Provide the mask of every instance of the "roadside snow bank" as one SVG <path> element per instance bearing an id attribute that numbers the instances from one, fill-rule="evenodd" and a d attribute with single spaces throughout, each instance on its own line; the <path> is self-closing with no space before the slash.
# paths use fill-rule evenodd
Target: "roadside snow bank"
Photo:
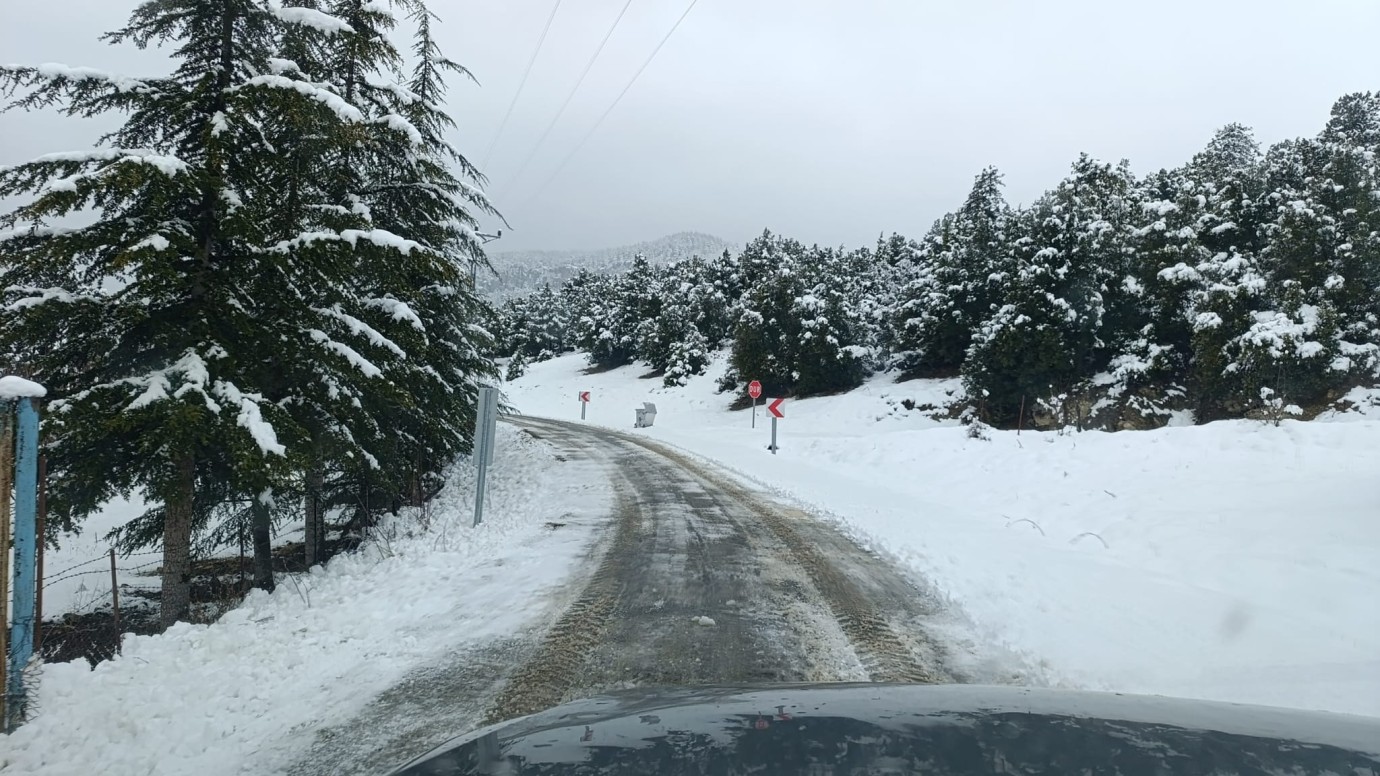
<path id="1" fill-rule="evenodd" d="M 126 637 L 122 656 L 91 669 L 84 661 L 44 666 L 36 699 L 39 715 L 8 737 L 0 736 L 0 771 L 33 775 L 86 773 L 215 775 L 278 772 L 311 744 L 316 730 L 350 716 L 413 668 L 457 648 L 521 630 L 545 613 L 545 601 L 586 551 L 608 506 L 597 482 L 583 486 L 542 442 L 502 425 L 482 524 L 472 529 L 473 469 L 457 465 L 447 487 L 428 510 L 429 529 L 415 530 L 419 515 L 407 514 L 385 525 L 362 550 L 281 582 L 273 595 L 257 592 L 214 625 L 180 625 L 157 637 Z M 558 531 L 546 529 L 545 523 L 558 518 L 567 524 Z"/>
<path id="2" fill-rule="evenodd" d="M 577 391 L 591 390 L 590 421 L 632 431 L 633 408 L 648 400 L 659 407 L 655 428 L 636 431 L 703 455 L 832 516 L 861 543 L 892 553 L 953 601 L 970 624 L 964 637 L 978 643 L 968 667 L 976 680 L 996 681 L 1037 670 L 1037 679 L 1056 685 L 1310 708 L 1380 716 L 1380 454 L 1380 422 L 1360 416 L 1334 416 L 1329 423 L 1286 422 L 1278 427 L 1243 421 L 1135 432 L 1074 434 L 990 432 L 990 440 L 972 439 L 952 421 L 937 423 L 905 405 L 942 404 L 954 381 L 893 382 L 883 376 L 848 394 L 785 403 L 777 456 L 766 451 L 770 423 L 761 408 L 753 431 L 749 411 L 727 412 L 731 397 L 715 393 L 723 358 L 684 388 L 666 389 L 640 365 L 587 376 L 581 355 L 534 365 L 506 391 L 515 408 L 530 414 L 578 420 Z M 978 664 L 1005 651 L 1021 654 L 1026 665 Z"/>

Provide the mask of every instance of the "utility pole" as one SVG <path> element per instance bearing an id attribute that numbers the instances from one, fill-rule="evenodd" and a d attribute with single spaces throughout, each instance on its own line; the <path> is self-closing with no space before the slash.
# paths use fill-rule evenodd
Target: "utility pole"
<path id="1" fill-rule="evenodd" d="M 476 233 L 481 240 L 481 244 L 486 245 L 489 243 L 501 238 L 502 234 L 502 230 L 497 230 L 494 234 L 482 233 Z M 477 267 L 479 262 L 477 258 L 471 260 L 471 280 L 472 288 L 477 288 Z"/>

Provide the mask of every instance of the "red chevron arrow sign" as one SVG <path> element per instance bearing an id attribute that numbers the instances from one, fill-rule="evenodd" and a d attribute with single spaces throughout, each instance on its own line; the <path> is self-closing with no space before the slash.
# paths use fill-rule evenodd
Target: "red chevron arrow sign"
<path id="1" fill-rule="evenodd" d="M 767 406 L 767 411 L 777 418 L 784 418 L 784 413 L 781 408 L 785 398 L 778 398 L 771 401 Z"/>

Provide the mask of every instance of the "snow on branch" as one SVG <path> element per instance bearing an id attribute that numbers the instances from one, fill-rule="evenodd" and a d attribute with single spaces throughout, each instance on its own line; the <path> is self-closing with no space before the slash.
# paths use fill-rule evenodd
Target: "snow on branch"
<path id="1" fill-rule="evenodd" d="M 391 129 L 407 135 L 410 143 L 415 146 L 421 146 L 424 142 L 421 134 L 411 122 L 402 116 L 397 114 L 388 114 L 378 121 Z"/>
<path id="2" fill-rule="evenodd" d="M 209 371 L 206 361 L 200 354 L 189 348 L 177 362 L 164 369 L 154 370 L 142 376 L 128 378 L 96 387 L 101 388 L 125 385 L 145 390 L 125 407 L 125 411 L 139 410 L 169 398 L 180 398 L 195 391 L 203 396 L 208 410 L 214 414 L 220 414 L 221 408 L 211 397 L 208 391 Z M 73 396 L 72 402 L 78 400 L 86 395 L 89 391 Z M 181 383 L 173 389 L 175 380 Z"/>
<path id="3" fill-rule="evenodd" d="M 273 74 L 282 75 L 293 72 L 300 72 L 300 68 L 296 62 L 288 59 L 274 57 L 270 57 L 267 61 L 270 70 Z"/>
<path id="4" fill-rule="evenodd" d="M 343 120 L 354 123 L 364 123 L 366 119 L 360 110 L 333 92 L 305 81 L 289 78 L 279 75 L 260 75 L 246 80 L 243 84 L 235 88 L 236 91 L 258 86 L 295 91 L 325 106 Z"/>
<path id="5" fill-rule="evenodd" d="M 304 232 L 297 237 L 277 244 L 272 250 L 283 254 L 295 248 L 308 246 L 317 242 L 339 241 L 348 243 L 353 247 L 357 247 L 359 241 L 363 240 L 379 247 L 397 249 L 405 255 L 410 254 L 412 250 L 426 251 L 425 246 L 382 229 L 364 230 L 347 229 L 339 232 Z"/>
<path id="6" fill-rule="evenodd" d="M 6 289 L 6 291 L 30 294 L 13 302 L 3 308 L 8 312 L 16 312 L 51 302 L 66 304 L 101 301 L 101 297 L 85 294 L 75 294 L 59 287 L 45 288 L 13 286 Z"/>
<path id="7" fill-rule="evenodd" d="M 1297 321 L 1286 313 L 1277 311 L 1255 312 L 1251 314 L 1256 321 L 1240 338 L 1242 342 L 1262 348 L 1273 358 L 1281 358 L 1287 355 L 1305 359 L 1317 356 L 1327 350 L 1323 344 L 1309 339 L 1318 331 L 1321 321 L 1320 311 L 1316 306 L 1304 304 L 1299 307 Z"/>
<path id="8" fill-rule="evenodd" d="M 365 82 L 370 89 L 388 93 L 405 105 L 412 105 L 424 102 L 424 98 L 406 87 L 396 83 L 375 80 L 366 77 Z"/>
<path id="9" fill-rule="evenodd" d="M 405 302 L 390 297 L 369 299 L 364 302 L 367 306 L 382 310 L 395 320 L 409 323 L 418 331 L 425 331 L 425 327 L 421 319 Z"/>
<path id="10" fill-rule="evenodd" d="M 5 230 L 0 230 L 0 243 L 22 238 L 43 238 L 60 237 L 77 233 L 80 229 L 68 227 L 44 226 L 33 225 L 24 227 Z"/>
<path id="11" fill-rule="evenodd" d="M 0 71 L 13 73 L 21 76 L 28 74 L 53 82 L 67 81 L 72 82 L 94 81 L 108 84 L 118 92 L 150 93 L 156 91 L 146 81 L 93 68 L 72 66 L 60 63 L 43 63 L 33 67 L 18 65 L 0 65 Z"/>
<path id="12" fill-rule="evenodd" d="M 278 441 L 275 430 L 271 424 L 263 419 L 260 407 L 262 396 L 255 394 L 244 394 L 234 384 L 219 380 L 213 386 L 216 394 L 229 403 L 238 407 L 237 424 L 246 429 L 265 455 L 286 456 L 286 447 Z"/>
<path id="13" fill-rule="evenodd" d="M 326 349 L 343 357 L 353 366 L 360 370 L 367 377 L 382 377 L 382 370 L 348 345 L 333 340 L 323 331 L 312 329 L 307 332 L 313 341 L 323 345 Z"/>
<path id="14" fill-rule="evenodd" d="M 352 27 L 344 21 L 332 15 L 313 9 L 302 7 L 283 7 L 280 3 L 274 2 L 271 6 L 271 11 L 277 18 L 286 23 L 300 25 L 329 34 L 346 33 L 354 31 Z"/>
<path id="15" fill-rule="evenodd" d="M 103 162 L 145 164 L 156 168 L 169 177 L 188 171 L 188 165 L 175 156 L 157 154 L 145 149 L 117 149 L 98 149 L 70 152 L 58 152 L 41 155 L 24 164 L 7 166 L 0 166 L 0 174 L 6 174 L 25 166 L 66 164 L 81 165 Z"/>
<path id="16" fill-rule="evenodd" d="M 351 333 L 355 335 L 364 335 L 372 345 L 386 349 L 401 357 L 406 358 L 406 353 L 396 344 L 368 324 L 341 310 L 337 307 L 330 308 L 313 308 L 314 312 L 344 323 Z"/>
<path id="17" fill-rule="evenodd" d="M 98 170 L 87 176 L 78 176 L 53 182 L 55 186 L 69 185 L 74 187 L 76 181 L 84 177 L 93 177 L 109 170 L 119 164 L 136 164 L 152 167 L 162 174 L 171 178 L 188 171 L 189 167 L 185 162 L 174 156 L 153 153 L 142 150 L 113 149 L 107 152 L 84 152 L 87 158 L 82 159 L 83 152 L 51 154 L 38 157 L 34 161 L 38 163 L 86 163 L 104 161 L 112 162 L 109 166 Z"/>

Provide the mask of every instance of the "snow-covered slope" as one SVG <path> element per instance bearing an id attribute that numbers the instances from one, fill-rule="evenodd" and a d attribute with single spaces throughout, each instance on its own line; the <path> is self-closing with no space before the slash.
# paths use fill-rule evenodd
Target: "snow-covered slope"
<path id="1" fill-rule="evenodd" d="M 549 448 L 505 426 L 489 481 L 485 524 L 472 529 L 473 470 L 462 466 L 428 512 L 429 528 L 416 532 L 417 515 L 403 514 L 357 553 L 336 557 L 324 568 L 280 582 L 275 594 L 256 593 L 212 626 L 181 624 L 157 637 L 126 637 L 122 655 L 91 670 L 85 661 L 43 666 L 36 698 L 39 715 L 8 737 L 0 734 L 0 772 L 33 776 L 86 773 L 196 775 L 283 773 L 311 747 L 319 731 L 348 720 L 378 694 L 414 670 L 519 631 L 555 612 L 562 584 L 593 541 L 608 512 L 608 493 L 585 483 L 595 479 L 575 462 L 559 462 Z M 549 530 L 547 521 L 563 522 L 561 530 Z"/>
<path id="2" fill-rule="evenodd" d="M 652 400 L 660 413 L 648 434 L 728 465 L 825 513 L 863 542 L 892 553 L 943 591 L 970 624 L 964 637 L 987 645 L 971 654 L 986 656 L 1003 646 L 1025 659 L 968 667 L 979 678 L 1019 677 L 1063 685 L 1322 709 L 1380 716 L 1380 457 L 1380 421 L 1285 423 L 1278 427 L 1246 421 L 1138 432 L 1069 434 L 991 431 L 987 440 L 969 438 L 964 427 L 930 421 L 901 402 L 939 405 L 954 383 L 919 381 L 896 384 L 883 376 L 848 394 L 786 403 L 778 455 L 767 452 L 769 422 L 761 408 L 753 431 L 748 411 L 728 412 L 729 397 L 714 392 L 722 361 L 684 388 L 666 389 L 640 365 L 587 376 L 581 355 L 534 365 L 505 390 L 512 405 L 526 414 L 578 419 L 577 391 L 592 390 L 588 421 L 632 430 L 633 408 Z"/>

